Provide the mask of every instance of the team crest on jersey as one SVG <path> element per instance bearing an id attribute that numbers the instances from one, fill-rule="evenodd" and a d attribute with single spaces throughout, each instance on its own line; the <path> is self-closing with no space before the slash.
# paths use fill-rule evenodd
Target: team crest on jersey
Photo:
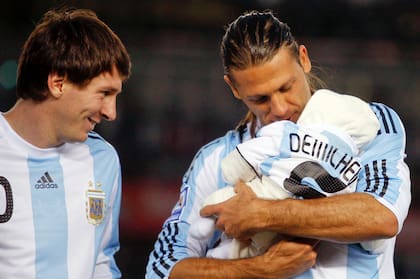
<path id="1" fill-rule="evenodd" d="M 93 188 L 93 183 L 89 182 L 89 188 L 86 192 L 86 209 L 87 219 L 89 223 L 94 225 L 98 225 L 102 223 L 105 216 L 105 193 L 100 188 L 102 183 L 96 183 L 97 188 Z"/>
<path id="2" fill-rule="evenodd" d="M 175 205 L 171 213 L 171 216 L 165 221 L 168 222 L 174 222 L 179 221 L 182 214 L 183 210 L 185 207 L 189 189 L 190 188 L 186 187 L 181 191 L 180 196 L 178 201 Z"/>

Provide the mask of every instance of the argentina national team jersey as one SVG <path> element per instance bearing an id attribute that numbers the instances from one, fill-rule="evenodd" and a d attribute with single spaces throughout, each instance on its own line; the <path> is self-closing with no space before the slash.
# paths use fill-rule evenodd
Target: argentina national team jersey
<path id="1" fill-rule="evenodd" d="M 120 164 L 115 149 L 95 133 L 90 133 L 88 139 L 83 143 L 67 143 L 57 148 L 41 149 L 31 145 L 21 139 L 10 127 L 1 114 L 0 122 L 0 278 L 15 279 L 39 279 L 119 278 L 120 274 L 114 259 L 114 253 L 119 250 L 118 231 L 118 222 L 121 194 Z"/>
<path id="2" fill-rule="evenodd" d="M 190 223 L 196 220 L 204 200 L 213 192 L 228 185 L 223 179 L 220 167 L 222 161 L 241 141 L 242 137 L 245 141 L 250 139 L 249 129 L 240 137 L 239 131 L 229 131 L 225 136 L 215 140 L 200 149 L 183 179 L 180 191 L 180 198 L 164 225 L 154 246 L 154 250 L 150 254 L 145 278 L 168 278 L 171 270 L 178 261 L 188 257 L 204 257 L 207 251 L 214 248 L 220 237 L 220 231 L 216 232 L 210 240 L 198 241 L 190 236 Z M 405 130 L 397 114 L 390 108 L 382 104 L 372 103 L 371 107 L 379 121 L 380 127 L 376 137 L 362 149 L 359 155 L 360 161 L 360 170 L 355 191 L 366 193 L 371 195 L 394 213 L 398 221 L 400 231 L 407 214 L 411 199 L 410 192 L 410 177 L 408 168 L 405 162 Z M 321 241 L 317 248 L 318 256 L 315 266 L 296 278 L 304 279 L 337 278 L 349 279 L 356 278 L 395 278 L 393 264 L 395 237 L 381 241 L 379 246 L 373 242 L 370 250 L 364 249 L 371 243 L 353 243 L 349 244 Z"/>

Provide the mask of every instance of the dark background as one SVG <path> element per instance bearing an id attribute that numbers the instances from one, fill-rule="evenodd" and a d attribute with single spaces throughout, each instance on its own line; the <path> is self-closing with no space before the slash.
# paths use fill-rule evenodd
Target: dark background
<path id="1" fill-rule="evenodd" d="M 177 200 L 181 178 L 197 150 L 204 144 L 234 127 L 246 111 L 242 105 L 234 99 L 223 81 L 222 65 L 219 56 L 219 44 L 226 25 L 246 10 L 257 9 L 272 9 L 279 18 L 288 23 L 298 41 L 306 45 L 315 68 L 331 89 L 358 96 L 368 101 L 384 102 L 395 109 L 400 115 L 405 125 L 407 134 L 407 161 L 411 169 L 413 199 L 409 216 L 398 239 L 395 257 L 398 278 L 416 278 L 420 270 L 420 242 L 418 238 L 420 230 L 420 204 L 419 193 L 415 187 L 419 181 L 420 159 L 420 78 L 420 1 L 370 0 L 325 1 L 319 0 L 253 0 L 195 0 L 164 0 L 143 1 L 139 0 L 35 1 L 9 1 L 1 3 L 0 16 L 0 111 L 7 111 L 15 101 L 15 84 L 17 60 L 21 47 L 35 24 L 46 10 L 61 4 L 92 9 L 118 33 L 130 52 L 133 62 L 133 73 L 119 98 L 118 111 L 119 117 L 115 123 L 103 123 L 97 130 L 115 146 L 120 153 L 123 171 L 123 203 L 121 215 L 121 250 L 118 254 L 118 261 L 124 278 L 144 278 L 146 260 L 162 223 Z"/>

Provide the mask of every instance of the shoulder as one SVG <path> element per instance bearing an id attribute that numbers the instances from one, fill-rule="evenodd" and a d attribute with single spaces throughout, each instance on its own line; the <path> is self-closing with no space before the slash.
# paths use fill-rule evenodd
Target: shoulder
<path id="1" fill-rule="evenodd" d="M 188 183 L 192 177 L 197 177 L 202 175 L 200 174 L 206 174 L 205 177 L 214 177 L 220 170 L 220 161 L 240 143 L 240 135 L 238 131 L 234 130 L 229 130 L 224 136 L 217 138 L 213 140 L 201 147 L 195 155 L 188 170 L 187 171 L 184 176 L 184 183 Z"/>
<path id="2" fill-rule="evenodd" d="M 88 133 L 88 137 L 85 143 L 88 145 L 93 146 L 97 146 L 95 145 L 101 146 L 105 148 L 109 148 L 114 149 L 114 147 L 106 140 L 99 134 L 96 132 L 92 131 Z"/>
<path id="3" fill-rule="evenodd" d="M 370 105 L 378 120 L 380 125 L 376 137 L 367 145 L 363 148 L 366 152 L 362 154 L 362 158 L 369 158 L 378 159 L 379 154 L 389 159 L 393 158 L 399 160 L 405 156 L 406 138 L 406 134 L 404 126 L 399 116 L 394 109 L 384 104 L 372 102 Z"/>
<path id="4" fill-rule="evenodd" d="M 89 148 L 92 155 L 92 156 L 105 155 L 111 156 L 118 157 L 118 155 L 116 149 L 106 140 L 100 135 L 97 133 L 92 131 L 90 132 L 89 132 L 87 140 L 84 142 Z"/>
<path id="5" fill-rule="evenodd" d="M 401 134 L 405 134 L 405 130 L 402 122 L 399 116 L 395 110 L 390 107 L 386 105 L 381 103 L 371 102 L 370 105 L 372 109 L 379 121 L 380 125 L 380 130 L 378 131 L 378 135 L 389 134 L 394 134 L 396 135 Z"/>
<path id="6" fill-rule="evenodd" d="M 205 145 L 201 147 L 197 153 L 196 157 L 198 156 L 202 156 L 206 157 L 213 153 L 217 150 L 223 150 L 225 154 L 226 154 L 233 150 L 240 142 L 240 135 L 238 131 L 234 130 L 229 130 L 225 135 L 215 139 L 211 141 Z"/>

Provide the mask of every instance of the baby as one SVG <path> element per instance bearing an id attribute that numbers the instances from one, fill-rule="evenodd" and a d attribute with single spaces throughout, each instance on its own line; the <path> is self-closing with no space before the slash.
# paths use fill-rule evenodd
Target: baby
<path id="1" fill-rule="evenodd" d="M 244 181 L 255 193 L 257 197 L 265 199 L 307 198 L 315 198 L 354 192 L 356 187 L 358 175 L 361 167 L 358 155 L 361 149 L 375 137 L 379 129 L 379 122 L 367 103 L 354 96 L 338 94 L 328 90 L 323 89 L 315 92 L 307 104 L 297 123 L 286 121 L 278 121 L 265 126 L 260 129 L 255 138 L 240 144 L 223 159 L 221 167 L 224 179 L 230 185 L 216 191 L 205 199 L 203 206 L 223 202 L 235 195 L 233 185 L 240 180 Z M 243 258 L 263 254 L 279 237 L 278 233 L 271 232 L 259 232 L 252 237 L 250 243 L 229 238 L 223 233 L 221 237 L 221 243 L 216 247 L 207 251 L 206 257 L 223 258 Z M 200 217 L 193 221 L 190 230 L 190 237 L 200 239 L 210 239 L 216 229 L 214 218 Z M 366 248 L 370 248 L 370 244 L 366 244 Z"/>

